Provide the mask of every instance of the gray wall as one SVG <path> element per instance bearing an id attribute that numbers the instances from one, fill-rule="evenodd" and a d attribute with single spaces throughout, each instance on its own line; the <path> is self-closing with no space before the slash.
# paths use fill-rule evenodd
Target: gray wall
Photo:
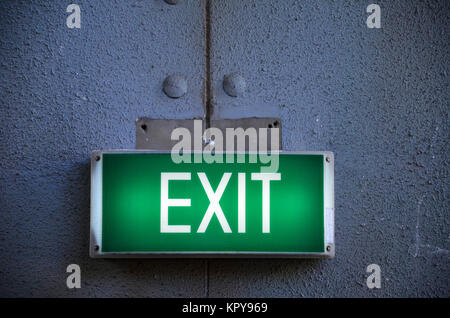
<path id="1" fill-rule="evenodd" d="M 89 154 L 92 149 L 135 148 L 135 119 L 141 117 L 185 119 L 204 116 L 205 42 L 204 21 L 205 1 L 181 0 L 178 5 L 169 6 L 162 0 L 93 1 L 72 0 L 81 6 L 82 29 L 68 29 L 65 23 L 69 1 L 36 1 L 0 1 L 0 120 L 0 296 L 139 296 L 248 297 L 354 296 L 369 297 L 394 296 L 450 296 L 449 231 L 449 177 L 448 160 L 449 120 L 450 10 L 448 1 L 263 1 L 211 0 L 211 76 L 213 119 L 276 116 L 282 118 L 284 150 L 330 150 L 335 152 L 336 259 L 326 260 L 93 260 L 88 257 L 89 223 Z M 163 79 L 170 73 L 182 73 L 189 81 L 189 94 L 177 100 L 167 98 L 161 90 Z M 243 97 L 231 98 L 222 91 L 223 75 L 238 71 L 247 81 L 248 88 Z M 372 2 L 380 4 L 382 11 L 382 29 L 367 29 L 365 8 Z M 67 264 L 80 264 L 82 272 L 82 289 L 68 290 L 65 283 Z M 382 289 L 370 290 L 366 287 L 366 266 L 373 263 L 380 264 L 382 272 Z"/>

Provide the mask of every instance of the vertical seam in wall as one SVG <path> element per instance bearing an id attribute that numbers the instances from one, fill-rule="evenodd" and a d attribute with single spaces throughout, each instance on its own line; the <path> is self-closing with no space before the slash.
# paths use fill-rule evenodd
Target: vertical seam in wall
<path id="1" fill-rule="evenodd" d="M 209 298 L 209 261 L 207 260 L 205 260 L 205 297 L 208 298 Z"/>
<path id="2" fill-rule="evenodd" d="M 212 94 L 211 71 L 211 63 L 210 65 L 211 51 L 211 0 L 205 0 L 204 19 L 205 50 L 205 57 L 204 96 L 205 118 L 205 128 L 211 128 L 212 105 Z M 208 298 L 209 296 L 209 261 L 205 259 L 205 297 Z"/>
<path id="3" fill-rule="evenodd" d="M 211 71 L 211 62 L 210 64 L 211 55 L 211 0 L 205 0 L 204 21 L 205 47 L 205 73 L 204 96 L 205 118 L 205 124 L 206 128 L 211 127 L 211 119 L 213 110 L 212 99 L 212 94 Z"/>

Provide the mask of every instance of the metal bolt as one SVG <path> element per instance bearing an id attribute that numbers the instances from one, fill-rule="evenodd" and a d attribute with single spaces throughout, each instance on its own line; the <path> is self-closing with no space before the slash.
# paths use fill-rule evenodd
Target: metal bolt
<path id="1" fill-rule="evenodd" d="M 163 84 L 163 89 L 167 96 L 171 98 L 179 98 L 186 94 L 187 90 L 187 82 L 185 78 L 181 75 L 176 74 L 172 75 L 171 75 L 166 78 Z"/>
<path id="2" fill-rule="evenodd" d="M 97 245 L 95 245 L 94 249 L 95 251 L 99 251 L 99 246 Z"/>
<path id="3" fill-rule="evenodd" d="M 331 158 L 330 157 L 326 157 L 326 162 L 329 163 L 331 162 Z"/>
<path id="4" fill-rule="evenodd" d="M 164 0 L 167 4 L 174 5 L 178 4 L 179 0 Z"/>
<path id="5" fill-rule="evenodd" d="M 240 75 L 236 73 L 231 73 L 233 74 L 225 75 L 224 77 L 223 84 L 223 88 L 226 93 L 230 96 L 233 97 L 237 97 L 242 95 L 246 89 L 246 83 L 244 78 Z"/>
<path id="6" fill-rule="evenodd" d="M 96 161 L 100 161 L 101 157 L 100 156 L 96 156 L 95 159 Z"/>
<path id="7" fill-rule="evenodd" d="M 328 252 L 331 251 L 331 247 L 329 244 L 326 248 L 326 249 Z"/>

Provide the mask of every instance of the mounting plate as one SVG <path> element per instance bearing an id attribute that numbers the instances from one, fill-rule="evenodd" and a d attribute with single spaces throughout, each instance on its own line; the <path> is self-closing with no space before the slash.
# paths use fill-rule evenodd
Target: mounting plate
<path id="1" fill-rule="evenodd" d="M 189 130 L 192 136 L 194 133 L 194 119 L 183 120 L 177 119 L 153 119 L 144 117 L 136 120 L 136 149 L 155 150 L 170 150 L 179 140 L 171 140 L 171 134 L 174 129 L 183 127 Z M 282 131 L 281 120 L 278 118 L 243 118 L 241 119 L 233 119 L 211 120 L 211 126 L 221 130 L 224 138 L 223 143 L 226 146 L 226 128 L 237 128 L 241 127 L 245 130 L 248 128 L 255 128 L 259 135 L 259 128 L 279 128 L 279 150 L 282 150 Z M 271 131 L 269 129 L 267 138 L 268 142 L 267 149 L 270 150 Z M 205 121 L 202 121 L 202 133 L 206 130 Z M 246 142 L 246 152 L 251 148 L 247 141 Z"/>

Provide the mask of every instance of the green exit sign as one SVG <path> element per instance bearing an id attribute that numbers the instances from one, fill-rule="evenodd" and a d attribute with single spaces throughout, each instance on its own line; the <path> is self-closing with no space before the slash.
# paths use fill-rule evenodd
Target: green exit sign
<path id="1" fill-rule="evenodd" d="M 241 154 L 227 154 L 237 160 L 208 163 L 194 159 L 177 163 L 172 158 L 170 152 L 134 151 L 93 151 L 91 162 L 91 237 L 90 256 L 95 257 L 273 257 L 277 258 L 316 257 L 334 257 L 334 158 L 331 152 L 279 152 L 276 170 L 264 169 L 267 165 L 250 158 L 252 154 Z M 193 157 L 199 154 L 188 154 Z"/>

